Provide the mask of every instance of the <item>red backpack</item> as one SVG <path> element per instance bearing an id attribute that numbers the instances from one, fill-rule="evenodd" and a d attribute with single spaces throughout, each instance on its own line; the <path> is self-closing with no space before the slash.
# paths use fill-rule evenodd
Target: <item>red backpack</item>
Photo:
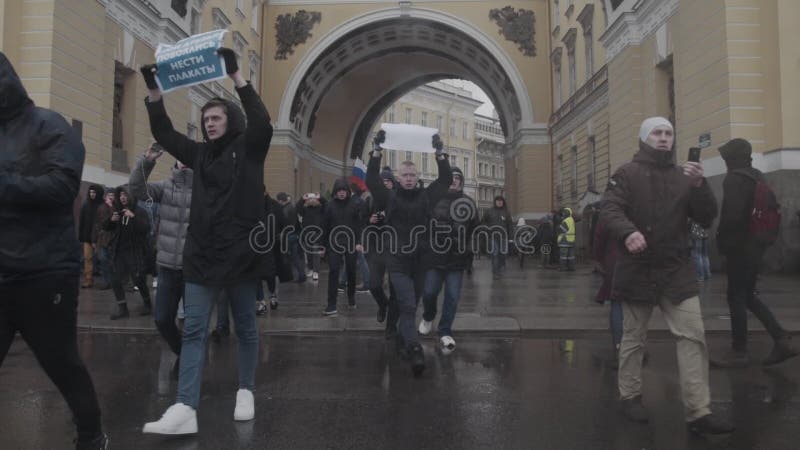
<path id="1" fill-rule="evenodd" d="M 748 226 L 748 231 L 760 244 L 771 245 L 777 240 L 781 221 L 780 205 L 778 204 L 776 196 L 774 192 L 766 183 L 759 179 L 755 179 L 755 186 L 753 206 Z"/>

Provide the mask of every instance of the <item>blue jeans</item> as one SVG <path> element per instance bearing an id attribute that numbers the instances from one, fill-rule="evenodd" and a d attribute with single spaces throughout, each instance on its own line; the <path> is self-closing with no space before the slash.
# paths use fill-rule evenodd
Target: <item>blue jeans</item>
<path id="1" fill-rule="evenodd" d="M 503 249 L 503 241 L 497 239 L 493 239 L 491 250 L 492 271 L 494 275 L 500 274 L 502 270 L 505 266 L 505 261 L 506 255 Z"/>
<path id="2" fill-rule="evenodd" d="M 612 342 L 616 350 L 622 341 L 623 331 L 623 314 L 622 303 L 618 301 L 612 301 L 609 316 L 609 323 L 612 336 Z"/>
<path id="3" fill-rule="evenodd" d="M 109 287 L 112 283 L 112 262 L 110 261 L 108 249 L 106 247 L 102 247 L 98 246 L 99 261 L 99 265 L 101 273 L 102 278 L 107 284 Z"/>
<path id="4" fill-rule="evenodd" d="M 224 293 L 218 296 L 216 301 L 217 311 L 217 323 L 216 328 L 230 328 L 229 309 L 229 303 L 227 295 Z"/>
<path id="5" fill-rule="evenodd" d="M 695 263 L 696 272 L 698 281 L 708 279 L 711 277 L 709 257 L 708 256 L 708 239 L 693 239 L 692 255 Z"/>
<path id="6" fill-rule="evenodd" d="M 463 271 L 459 270 L 448 271 L 439 269 L 431 269 L 426 272 L 423 299 L 424 310 L 423 319 L 431 322 L 435 319 L 437 312 L 437 299 L 443 284 L 445 288 L 442 314 L 438 326 L 438 332 L 439 336 L 452 336 L 452 326 L 455 316 L 460 296 L 463 277 Z"/>
<path id="7" fill-rule="evenodd" d="M 203 369 L 205 362 L 209 320 L 215 301 L 223 290 L 226 294 L 232 310 L 238 343 L 238 376 L 239 388 L 253 391 L 255 386 L 255 372 L 258 360 L 258 335 L 254 304 L 257 280 L 251 280 L 227 287 L 205 286 L 189 282 L 185 283 L 185 321 L 180 364 L 177 401 L 197 409 L 199 403 Z"/>
<path id="8" fill-rule="evenodd" d="M 181 334 L 175 323 L 180 301 L 184 294 L 184 283 L 182 269 L 175 270 L 159 266 L 158 269 L 158 278 L 159 282 L 156 290 L 155 323 L 161 335 L 167 343 L 172 351 L 178 356 L 181 352 Z"/>

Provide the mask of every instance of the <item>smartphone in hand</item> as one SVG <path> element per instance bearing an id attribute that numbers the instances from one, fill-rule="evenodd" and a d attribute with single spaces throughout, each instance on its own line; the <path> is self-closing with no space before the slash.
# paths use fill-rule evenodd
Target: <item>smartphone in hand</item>
<path id="1" fill-rule="evenodd" d="M 700 162 L 700 160 L 701 148 L 697 147 L 691 147 L 689 150 L 688 161 L 693 162 Z"/>

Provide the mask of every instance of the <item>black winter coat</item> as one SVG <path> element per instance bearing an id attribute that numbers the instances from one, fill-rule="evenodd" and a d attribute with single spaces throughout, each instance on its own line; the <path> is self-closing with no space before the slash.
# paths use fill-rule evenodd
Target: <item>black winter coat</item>
<path id="1" fill-rule="evenodd" d="M 110 260 L 114 263 L 115 267 L 127 267 L 132 273 L 126 275 L 136 275 L 146 270 L 148 265 L 148 258 L 150 254 L 150 243 L 149 238 L 150 222 L 147 211 L 137 205 L 137 200 L 128 189 L 119 186 L 115 191 L 114 211 L 119 213 L 120 221 L 112 221 L 110 215 L 101 226 L 110 233 L 110 238 L 108 248 Z M 128 196 L 128 206 L 123 206 L 120 201 L 120 195 L 124 191 Z M 125 218 L 122 211 L 127 208 L 134 214 L 133 218 Z"/>
<path id="2" fill-rule="evenodd" d="M 437 226 L 442 232 L 432 234 L 428 257 L 425 260 L 425 267 L 450 271 L 459 271 L 468 269 L 473 258 L 472 235 L 479 222 L 477 206 L 473 200 L 461 191 L 455 192 L 449 191 L 432 207 L 431 218 L 436 221 Z M 447 229 L 450 233 L 443 233 Z"/>
<path id="3" fill-rule="evenodd" d="M 752 258 L 761 257 L 760 253 L 764 250 L 755 240 L 748 229 L 755 194 L 756 180 L 763 181 L 764 179 L 762 172 L 750 166 L 749 162 L 741 167 L 730 168 L 723 182 L 723 198 L 717 234 L 717 243 L 720 253 L 727 255 L 739 252 L 748 252 Z"/>
<path id="4" fill-rule="evenodd" d="M 500 196 L 495 197 L 495 201 L 500 199 L 504 201 L 504 206 L 501 208 L 494 206 L 486 211 L 483 218 L 483 224 L 489 227 L 494 227 L 498 226 L 503 228 L 506 232 L 509 239 L 513 239 L 513 229 L 512 218 L 504 198 Z"/>
<path id="5" fill-rule="evenodd" d="M 215 141 L 210 141 L 203 126 L 204 143 L 195 142 L 175 130 L 165 110 L 163 100 L 153 102 L 145 101 L 150 119 L 151 132 L 156 140 L 168 152 L 193 170 L 193 188 L 189 227 L 184 249 L 184 278 L 188 281 L 200 284 L 222 286 L 262 278 L 275 269 L 269 267 L 273 260 L 254 250 L 260 244 L 251 242 L 252 231 L 265 228 L 266 214 L 263 205 L 264 182 L 263 169 L 273 131 L 267 111 L 251 84 L 237 89 L 246 115 L 246 121 L 241 109 L 232 102 L 228 102 L 227 133 Z"/>
<path id="6" fill-rule="evenodd" d="M 84 147 L 71 127 L 61 115 L 48 109 L 36 107 L 29 98 L 17 74 L 4 54 L 0 53 L 0 284 L 58 275 L 78 275 L 80 271 L 80 247 L 76 236 L 73 212 L 73 203 L 79 190 L 85 154 Z"/>
<path id="7" fill-rule="evenodd" d="M 95 185 L 91 185 L 87 191 L 87 196 L 86 200 L 82 206 L 79 217 L 79 225 L 78 238 L 81 243 L 92 243 L 96 242 L 95 237 L 93 234 L 96 215 L 98 207 L 103 204 L 103 198 L 104 190 L 101 186 Z M 94 190 L 96 194 L 93 200 L 90 197 L 90 191 Z"/>
<path id="8" fill-rule="evenodd" d="M 353 253 L 355 245 L 361 244 L 362 232 L 364 227 L 366 211 L 364 209 L 364 203 L 357 198 L 352 196 L 346 179 L 337 179 L 334 183 L 331 200 L 326 205 L 322 220 L 323 238 L 322 242 L 327 252 L 342 254 L 347 253 Z M 338 190 L 343 190 L 347 191 L 347 196 L 343 201 L 335 197 Z"/>
<path id="9" fill-rule="evenodd" d="M 640 142 L 640 149 L 631 162 L 620 167 L 612 177 L 603 198 L 600 221 L 606 224 L 609 235 L 621 248 L 614 275 L 612 298 L 620 301 L 655 304 L 663 298 L 677 304 L 698 294 L 695 271 L 687 244 L 689 232 L 687 224 L 689 217 L 704 227 L 709 227 L 717 214 L 717 204 L 714 196 L 705 179 L 700 187 L 693 186 L 690 180 L 674 162 L 672 152 L 661 152 Z M 624 244 L 625 238 L 637 231 L 644 235 L 647 245 L 646 250 L 638 254 L 629 253 Z"/>
<path id="10" fill-rule="evenodd" d="M 264 207 L 267 217 L 267 223 L 275 225 L 270 229 L 269 225 L 268 228 L 272 234 L 270 238 L 274 244 L 273 248 L 262 257 L 269 259 L 269 271 L 265 279 L 277 276 L 280 282 L 287 282 L 293 280 L 293 273 L 287 251 L 285 254 L 281 249 L 288 249 L 287 241 L 288 237 L 287 234 L 289 223 L 284 213 L 284 207 L 278 202 L 267 194 L 264 198 Z"/>
<path id="11" fill-rule="evenodd" d="M 425 188 L 404 189 L 401 187 L 395 190 L 386 189 L 380 177 L 381 158 L 372 156 L 368 164 L 366 183 L 373 197 L 373 208 L 386 212 L 385 223 L 397 236 L 397 249 L 386 248 L 386 261 L 389 272 L 398 272 L 408 274 L 418 273 L 420 269 L 425 269 L 423 257 L 427 252 L 429 243 L 428 235 L 432 207 L 447 193 L 453 177 L 448 158 L 436 159 L 438 167 L 438 178 Z M 416 227 L 423 232 L 413 231 Z"/>

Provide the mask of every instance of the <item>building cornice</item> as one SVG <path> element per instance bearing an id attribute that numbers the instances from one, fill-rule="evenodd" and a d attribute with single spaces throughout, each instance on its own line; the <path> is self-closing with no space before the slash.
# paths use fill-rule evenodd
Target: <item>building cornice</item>
<path id="1" fill-rule="evenodd" d="M 588 118 L 608 103 L 607 93 L 608 89 L 608 71 L 607 66 L 603 66 L 594 74 L 592 78 L 578 89 L 575 94 L 571 97 L 557 110 L 552 114 L 549 122 L 554 140 L 559 141 L 563 135 L 570 132 L 581 123 L 580 118 Z M 588 108 L 590 112 L 584 111 Z"/>
<path id="2" fill-rule="evenodd" d="M 188 31 L 169 18 L 164 17 L 157 7 L 151 2 L 147 1 L 125 0 L 98 0 L 106 9 L 106 15 L 119 24 L 126 30 L 155 50 L 159 42 L 172 43 L 189 36 Z"/>
<path id="3" fill-rule="evenodd" d="M 640 0 L 631 11 L 627 11 L 620 13 L 599 38 L 606 50 L 606 62 L 611 60 L 629 45 L 638 45 L 662 25 L 677 11 L 679 0 Z"/>

